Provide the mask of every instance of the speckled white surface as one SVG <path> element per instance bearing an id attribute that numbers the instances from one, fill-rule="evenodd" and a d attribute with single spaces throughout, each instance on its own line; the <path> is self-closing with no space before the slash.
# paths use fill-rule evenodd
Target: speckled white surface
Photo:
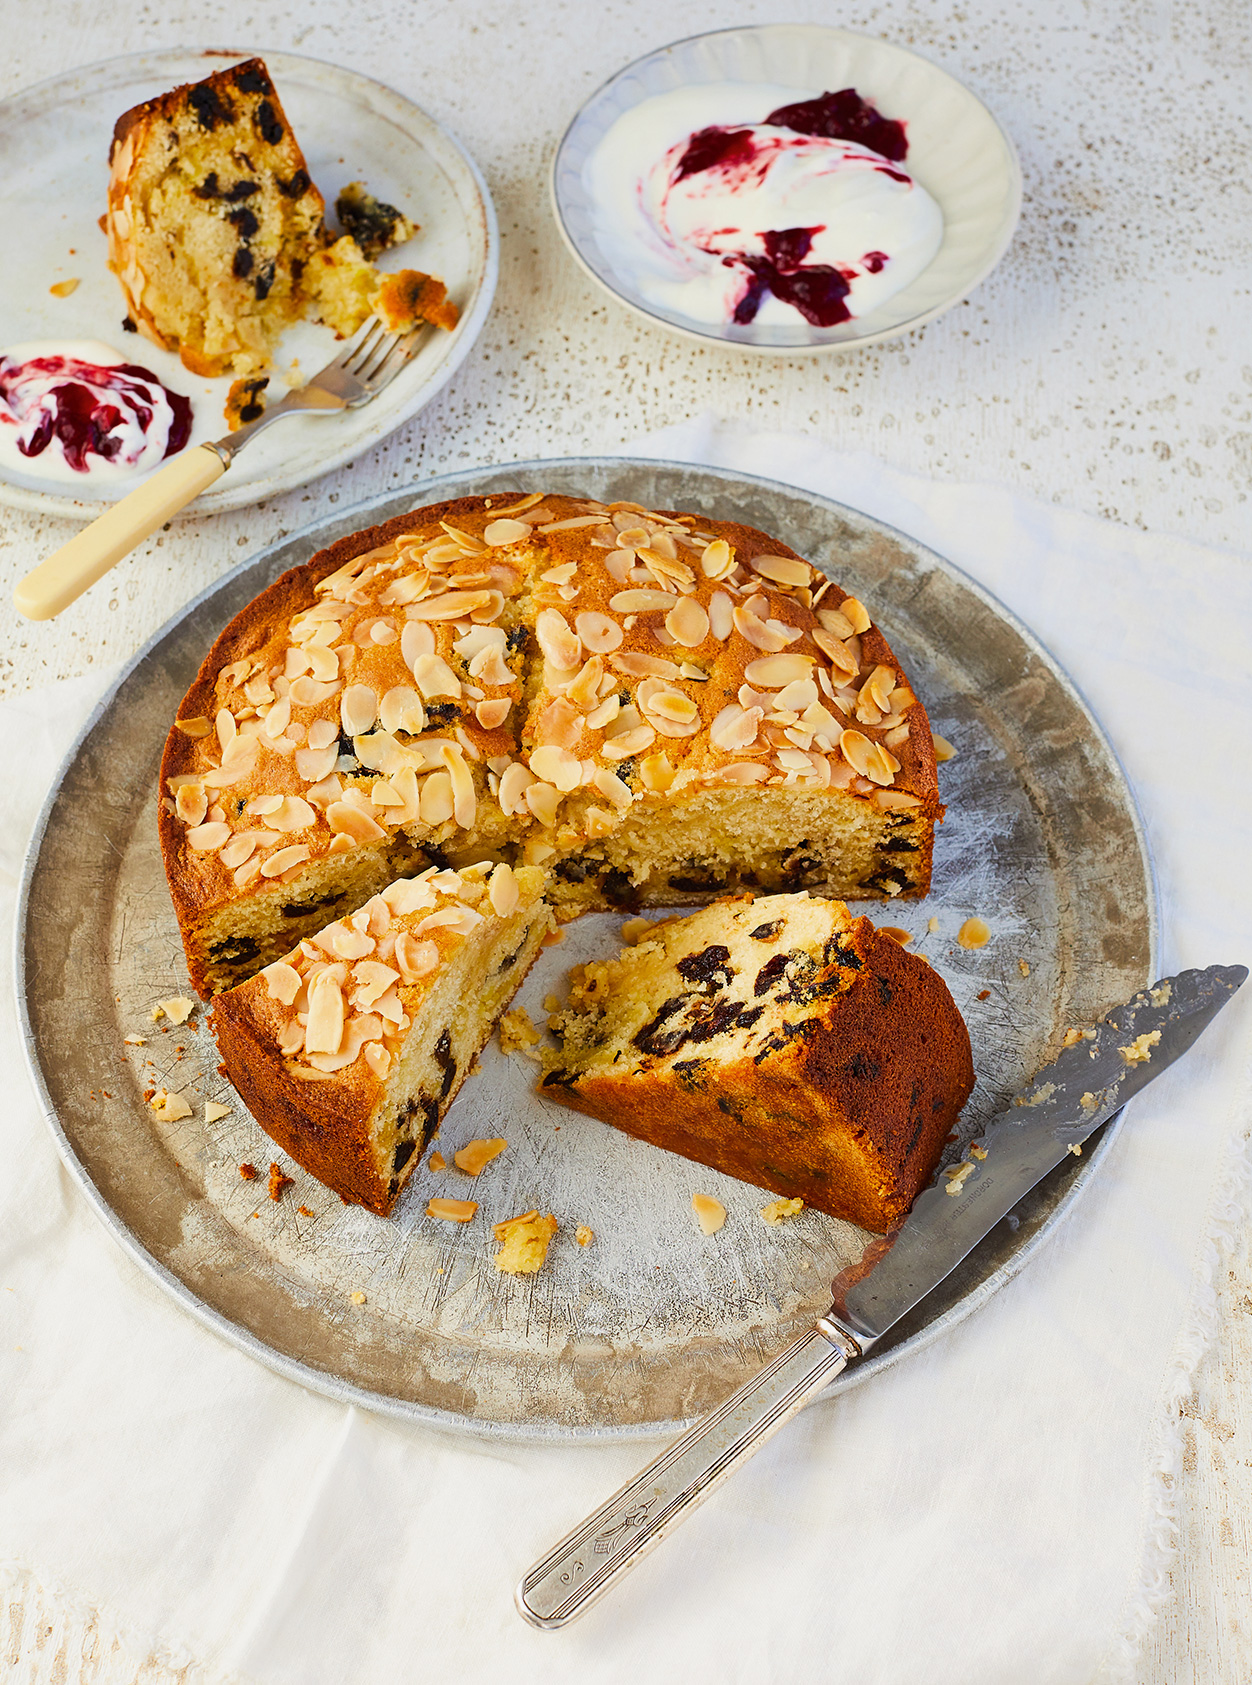
<path id="1" fill-rule="evenodd" d="M 0 688 L 14 690 L 121 661 L 181 602 L 246 554 L 329 508 L 443 469 L 537 455 L 593 452 L 704 409 L 866 450 L 935 479 L 998 481 L 1118 522 L 1247 549 L 1252 542 L 1252 127 L 1247 99 L 1252 43 L 1245 0 L 884 0 L 849 15 L 817 0 L 790 0 L 789 18 L 852 25 L 910 45 L 963 78 L 1007 126 L 1021 152 L 1026 188 L 1022 227 L 1004 262 L 968 303 L 909 338 L 859 352 L 764 364 L 662 335 L 602 299 L 563 251 L 541 185 L 552 146 L 582 100 L 625 62 L 677 35 L 777 17 L 768 0 L 694 0 L 679 14 L 660 0 L 601 0 L 594 10 L 569 0 L 463 0 L 459 6 L 384 0 L 188 4 L 183 0 L 105 8 L 95 0 L 57 0 L 52 10 L 26 1 L 7 9 L 0 96 L 72 66 L 151 46 L 218 44 L 283 48 L 344 63 L 398 87 L 459 134 L 486 173 L 500 213 L 504 252 L 497 308 L 473 356 L 434 407 L 366 459 L 260 509 L 181 523 L 157 537 L 55 623 L 31 627 L 8 607 L 11 584 L 74 530 L 65 522 L 7 512 L 0 528 Z M 1225 1334 L 1198 1379 L 1192 1452 L 1183 1467 L 1176 1593 L 1137 1674 L 1141 1685 L 1248 1678 L 1246 1515 L 1252 1510 L 1252 1427 L 1237 1403 L 1252 1355 L 1252 1266 L 1245 1251 L 1224 1289 Z"/>

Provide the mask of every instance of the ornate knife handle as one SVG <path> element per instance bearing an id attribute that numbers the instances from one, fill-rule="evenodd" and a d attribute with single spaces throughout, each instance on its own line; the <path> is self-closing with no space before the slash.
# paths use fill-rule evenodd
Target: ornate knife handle
<path id="1" fill-rule="evenodd" d="M 734 1392 L 558 1544 L 519 1584 L 514 1598 L 521 1616 L 536 1627 L 553 1630 L 569 1623 L 607 1591 L 836 1376 L 861 1350 L 845 1331 L 824 1317 L 813 1330 L 788 1346 L 773 1363 Z"/>

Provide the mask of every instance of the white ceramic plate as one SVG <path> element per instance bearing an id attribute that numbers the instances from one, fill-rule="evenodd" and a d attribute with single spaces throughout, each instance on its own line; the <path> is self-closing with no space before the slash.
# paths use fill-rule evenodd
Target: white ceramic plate
<path id="1" fill-rule="evenodd" d="M 951 75 L 906 49 L 853 31 L 816 25 L 781 24 L 725 30 L 676 42 L 628 66 L 592 96 L 570 125 L 554 157 L 551 184 L 557 223 L 575 258 L 610 294 L 637 313 L 695 339 L 731 344 L 753 351 L 792 354 L 846 348 L 896 337 L 933 319 L 966 296 L 992 270 L 1010 243 L 1021 209 L 1021 175 L 1014 144 L 984 104 Z M 651 304 L 612 263 L 597 234 L 597 208 L 584 179 L 585 164 L 616 119 L 644 101 L 682 86 L 721 82 L 776 84 L 795 89 L 797 99 L 852 86 L 889 118 L 906 121 L 910 149 L 904 167 L 937 201 L 944 215 L 944 239 L 933 261 L 915 281 L 872 313 L 824 329 L 797 318 L 794 326 L 709 325 Z"/>
<path id="2" fill-rule="evenodd" d="M 458 140 L 400 94 L 354 72 L 287 53 L 261 52 L 328 208 L 348 181 L 362 179 L 376 196 L 399 207 L 422 227 L 414 239 L 384 256 L 383 268 L 417 267 L 442 278 L 461 315 L 453 333 L 430 328 L 412 361 L 376 401 L 341 417 L 289 419 L 251 443 L 225 477 L 193 506 L 197 515 L 239 507 L 287 491 L 347 462 L 409 420 L 453 377 L 486 322 L 498 274 L 498 232 L 494 208 L 482 174 Z M 109 144 L 116 117 L 137 103 L 250 56 L 258 49 L 198 51 L 171 50 L 128 56 L 65 73 L 0 105 L 0 225 L 5 231 L 5 283 L 0 299 L 0 347 L 36 339 L 95 339 L 111 345 L 193 400 L 193 445 L 225 434 L 223 404 L 231 380 L 194 377 L 172 354 L 121 328 L 126 306 L 119 283 L 107 267 L 105 238 L 97 223 L 105 207 Z M 82 489 L 40 476 L 35 458 L 28 474 L 0 469 L 0 504 L 90 519 L 143 479 Z M 337 354 L 338 345 L 330 329 L 302 322 L 281 341 L 274 374 L 279 377 L 296 360 L 305 378 Z M 50 285 L 75 276 L 80 284 L 68 298 L 53 297 Z"/>

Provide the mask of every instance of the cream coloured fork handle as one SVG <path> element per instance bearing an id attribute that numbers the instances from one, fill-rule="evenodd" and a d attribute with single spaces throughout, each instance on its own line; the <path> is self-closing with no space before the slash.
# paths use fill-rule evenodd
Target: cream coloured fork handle
<path id="1" fill-rule="evenodd" d="M 180 452 L 146 482 L 109 509 L 23 578 L 14 589 L 14 604 L 25 617 L 42 621 L 58 614 L 149 535 L 209 487 L 225 472 L 230 458 L 211 443 Z"/>

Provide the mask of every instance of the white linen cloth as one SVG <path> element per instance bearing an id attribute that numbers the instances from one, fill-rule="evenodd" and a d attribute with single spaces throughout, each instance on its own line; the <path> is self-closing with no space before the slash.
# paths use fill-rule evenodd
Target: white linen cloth
<path id="1" fill-rule="evenodd" d="M 532 1560 L 646 1460 L 647 1448 L 526 1448 L 449 1437 L 333 1404 L 269 1373 L 182 1314 L 108 1239 L 60 1163 L 24 1073 L 11 998 L 3 1005 L 0 1222 L 0 1550 L 27 1624 L 0 1635 L 15 1681 L 105 1679 L 253 1680 L 263 1685 L 399 1685 L 662 1682 L 873 1681 L 878 1685 L 1056 1685 L 1132 1676 L 1134 1645 L 1162 1588 L 1171 1532 L 1167 1475 L 1177 1459 L 1176 1410 L 1212 1319 L 1215 1242 L 1237 1216 L 1248 1122 L 1252 987 L 1225 1011 L 1194 1051 L 1135 1102 L 1104 1170 L 1044 1252 L 988 1305 L 945 1339 L 841 1399 L 810 1408 L 581 1624 L 557 1635 L 530 1631 L 512 1610 L 512 1585 Z M 1162 889 L 1163 971 L 1252 956 L 1249 630 L 1252 626 L 1252 569 L 1238 556 L 1100 523 L 995 487 L 931 483 L 820 445 L 693 422 L 652 437 L 642 449 L 803 484 L 875 514 L 945 553 L 1015 609 L 1070 671 L 1106 727 L 1141 800 Z M 0 817 L 0 892 L 8 921 L 27 835 L 49 778 L 98 686 L 78 680 L 0 707 L 8 777 Z"/>

